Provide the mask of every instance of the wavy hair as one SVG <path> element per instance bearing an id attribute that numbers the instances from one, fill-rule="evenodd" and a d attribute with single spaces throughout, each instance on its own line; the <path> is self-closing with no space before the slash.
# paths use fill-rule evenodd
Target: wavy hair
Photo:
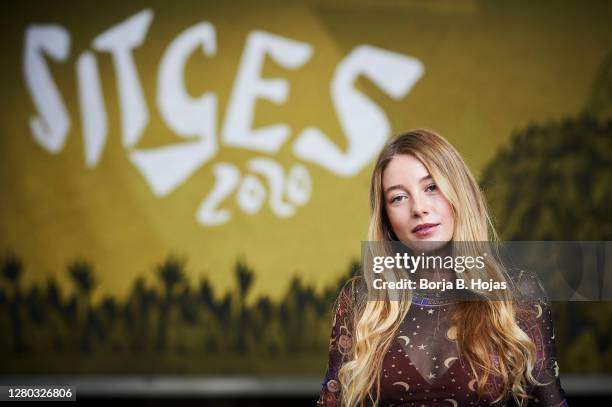
<path id="1" fill-rule="evenodd" d="M 370 220 L 367 238 L 371 241 L 387 241 L 396 239 L 386 213 L 382 184 L 383 171 L 394 156 L 401 154 L 412 155 L 421 161 L 433 178 L 441 192 L 450 203 L 455 217 L 455 226 L 452 240 L 460 242 L 481 242 L 494 241 L 498 239 L 482 193 L 476 181 L 462 158 L 451 144 L 435 132 L 424 129 L 415 129 L 395 137 L 387 143 L 379 155 L 372 174 L 370 190 Z M 487 392 L 489 379 L 494 378 L 501 384 L 501 393 L 495 402 L 506 401 L 511 395 L 521 406 L 528 397 L 526 389 L 529 384 L 539 384 L 531 374 L 536 358 L 536 349 L 532 340 L 517 324 L 512 300 L 508 297 L 493 300 L 461 301 L 452 317 L 452 322 L 457 328 L 457 342 L 460 351 L 477 381 L 477 389 L 479 396 Z M 353 344 L 338 374 L 342 388 L 340 405 L 347 406 L 363 405 L 367 403 L 378 404 L 380 396 L 380 374 L 384 357 L 411 304 L 412 294 L 409 290 L 401 290 L 399 300 L 391 300 L 386 290 L 370 290 L 378 292 L 366 299 L 362 297 L 357 301 L 352 319 L 353 333 Z M 490 255 L 485 273 L 498 279 L 504 279 L 503 265 L 496 263 Z M 364 271 L 363 279 L 367 282 L 373 278 Z"/>

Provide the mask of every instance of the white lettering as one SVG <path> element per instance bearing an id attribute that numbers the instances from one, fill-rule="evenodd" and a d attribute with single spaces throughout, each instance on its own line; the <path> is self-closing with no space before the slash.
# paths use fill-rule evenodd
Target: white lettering
<path id="1" fill-rule="evenodd" d="M 323 132 L 316 127 L 306 127 L 293 145 L 293 152 L 297 157 L 317 164 L 339 176 L 348 177 L 355 175 L 376 156 L 382 147 L 390 132 L 390 125 L 384 111 L 354 87 L 354 82 L 360 75 L 364 75 L 394 99 L 399 99 L 407 94 L 423 73 L 424 68 L 420 60 L 366 45 L 356 48 L 337 66 L 331 86 L 332 99 L 347 141 L 347 152 L 343 152 L 329 140 Z"/>
<path id="2" fill-rule="evenodd" d="M 63 61 L 68 57 L 70 46 L 70 36 L 66 29 L 58 25 L 31 25 L 26 29 L 25 36 L 24 67 L 24 74 L 26 83 L 40 116 L 30 118 L 30 126 L 35 140 L 50 153 L 55 154 L 59 153 L 65 144 L 67 133 L 70 127 L 70 120 L 65 105 L 46 64 L 44 54 L 48 55 L 56 61 Z"/>
<path id="3" fill-rule="evenodd" d="M 132 54 L 132 50 L 141 45 L 145 37 L 153 17 L 153 12 L 149 10 L 144 10 L 109 29 L 94 39 L 93 46 L 97 51 L 104 51 L 112 53 L 117 79 L 117 85 L 121 106 L 123 143 L 124 147 L 131 147 L 135 146 L 148 122 L 148 112 Z"/>
<path id="4" fill-rule="evenodd" d="M 278 64 L 288 69 L 297 69 L 310 59 L 312 52 L 312 47 L 308 44 L 288 39 L 261 31 L 254 31 L 248 37 L 244 52 L 230 100 L 225 119 L 223 130 L 223 140 L 226 145 L 270 153 L 276 153 L 290 134 L 290 127 L 286 124 L 278 124 L 256 129 L 251 129 L 255 107 L 255 103 L 258 98 L 269 100 L 277 104 L 285 103 L 290 89 L 288 83 L 285 79 L 261 79 L 261 73 L 265 56 L 269 54 Z"/>
<path id="5" fill-rule="evenodd" d="M 86 166 L 91 168 L 96 166 L 99 161 L 107 139 L 107 115 L 104 103 L 98 67 L 95 56 L 92 52 L 85 52 L 77 59 L 77 71 L 79 98 L 79 103 L 81 114 L 82 129 L 84 138 L 85 160 Z"/>

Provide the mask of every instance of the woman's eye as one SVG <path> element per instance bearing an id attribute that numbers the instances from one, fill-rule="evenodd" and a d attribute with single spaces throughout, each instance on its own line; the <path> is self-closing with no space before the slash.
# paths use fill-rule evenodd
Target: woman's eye
<path id="1" fill-rule="evenodd" d="M 396 196 L 392 198 L 391 203 L 395 203 L 399 202 L 403 200 L 403 198 L 407 198 L 406 197 L 405 195 L 398 195 L 400 196 Z"/>
<path id="2" fill-rule="evenodd" d="M 431 184 L 427 186 L 426 191 L 428 192 L 432 192 L 436 190 L 437 190 L 437 185 L 435 184 Z"/>

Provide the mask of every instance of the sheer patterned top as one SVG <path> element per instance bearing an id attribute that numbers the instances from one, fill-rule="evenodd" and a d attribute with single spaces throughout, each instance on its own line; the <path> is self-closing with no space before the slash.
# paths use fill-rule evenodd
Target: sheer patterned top
<path id="1" fill-rule="evenodd" d="M 380 375 L 380 393 L 379 406 L 488 406 L 499 396 L 501 389 L 494 379 L 487 383 L 488 393 L 479 398 L 476 389 L 476 381 L 467 363 L 458 350 L 456 339 L 457 332 L 451 321 L 450 315 L 454 304 L 415 295 L 413 302 L 384 358 Z M 554 334 L 550 307 L 545 300 L 515 302 L 515 317 L 520 328 L 534 341 L 537 351 L 537 359 L 532 374 L 542 386 L 531 386 L 528 390 L 530 397 L 529 405 L 546 406 L 566 406 L 565 396 L 559 380 L 559 370 L 554 347 Z M 338 373 L 352 344 L 352 313 L 360 280 L 354 280 L 343 287 L 337 298 L 329 349 L 329 362 L 317 406 L 338 406 L 342 390 L 338 378 Z"/>

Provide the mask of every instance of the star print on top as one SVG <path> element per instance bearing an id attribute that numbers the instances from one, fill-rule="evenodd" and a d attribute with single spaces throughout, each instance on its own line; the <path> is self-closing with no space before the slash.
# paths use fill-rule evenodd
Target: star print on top
<path id="1" fill-rule="evenodd" d="M 451 317 L 453 304 L 416 296 L 383 360 L 380 382 L 380 406 L 488 406 L 500 395 L 501 387 L 493 378 L 487 384 L 488 392 L 478 399 L 476 380 L 467 363 L 459 352 L 456 340 L 457 330 L 452 324 Z M 532 386 L 527 389 L 531 398 L 530 402 L 540 406 L 566 406 L 565 396 L 558 377 L 559 369 L 554 350 L 554 338 L 550 308 L 545 301 L 515 303 L 517 324 L 534 341 L 537 351 L 536 363 L 532 374 L 543 386 Z M 361 281 L 357 279 L 357 289 L 350 283 L 345 285 L 339 294 L 332 326 L 328 367 L 317 405 L 322 406 L 339 406 L 342 389 L 338 377 L 339 370 L 346 359 L 352 343 L 352 311 L 356 296 L 360 289 L 365 290 Z"/>

